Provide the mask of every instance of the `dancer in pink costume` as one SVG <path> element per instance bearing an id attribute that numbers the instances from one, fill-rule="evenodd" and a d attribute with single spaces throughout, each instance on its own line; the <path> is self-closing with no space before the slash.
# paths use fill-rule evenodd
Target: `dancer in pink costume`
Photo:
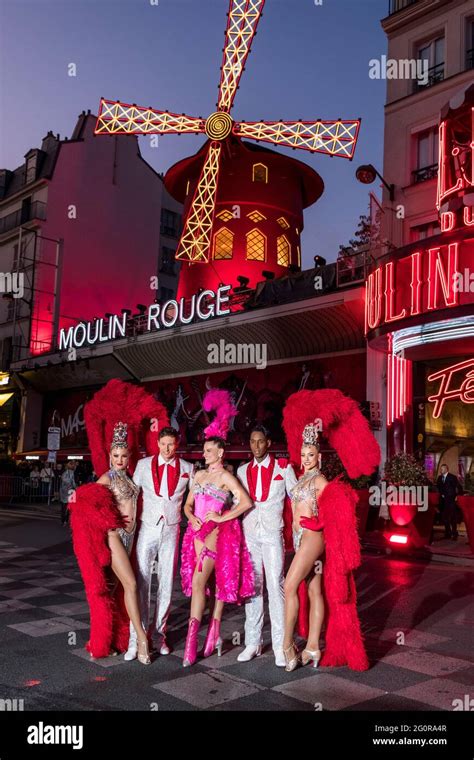
<path id="1" fill-rule="evenodd" d="M 183 666 L 187 667 L 194 664 L 197 658 L 198 634 L 206 603 L 206 595 L 210 593 L 208 582 L 213 572 L 215 573 L 215 601 L 203 651 L 203 657 L 209 656 L 217 649 L 219 656 L 222 650 L 220 627 L 224 602 L 239 603 L 254 593 L 253 571 L 249 554 L 238 517 L 252 506 L 250 498 L 237 479 L 224 468 L 225 436 L 228 432 L 230 417 L 236 413 L 227 391 L 215 389 L 208 392 L 204 400 L 204 410 L 217 412 L 215 419 L 205 430 L 206 438 L 203 450 L 206 469 L 197 472 L 184 508 L 185 514 L 189 521 L 183 541 L 181 561 L 181 575 L 183 592 L 191 598 L 191 609 L 184 655 Z"/>

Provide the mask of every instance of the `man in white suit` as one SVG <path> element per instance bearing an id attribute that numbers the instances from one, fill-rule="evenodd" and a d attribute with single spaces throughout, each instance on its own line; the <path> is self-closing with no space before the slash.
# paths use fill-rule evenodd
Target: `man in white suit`
<path id="1" fill-rule="evenodd" d="M 297 481 L 293 468 L 286 459 L 277 459 L 268 452 L 271 442 L 266 427 L 257 424 L 251 431 L 250 446 L 253 456 L 252 460 L 238 468 L 237 477 L 249 493 L 254 505 L 243 517 L 243 530 L 252 561 L 255 577 L 255 595 L 245 605 L 246 620 L 245 625 L 245 648 L 238 656 L 238 661 L 245 662 L 262 653 L 262 632 L 264 620 L 264 606 L 263 595 L 265 579 L 268 594 L 272 641 L 276 666 L 285 667 L 283 648 L 284 620 L 284 561 L 283 516 L 285 499 Z"/>
<path id="2" fill-rule="evenodd" d="M 144 629 L 149 631 L 153 647 L 162 655 L 170 654 L 170 650 L 166 640 L 166 628 L 171 602 L 174 575 L 177 566 L 181 509 L 185 493 L 191 482 L 193 471 L 193 464 L 178 457 L 176 451 L 179 439 L 177 431 L 170 427 L 165 427 L 160 431 L 158 440 L 159 454 L 144 458 L 138 461 L 133 477 L 134 482 L 143 489 L 143 505 L 136 549 L 136 573 L 140 608 Z M 149 627 L 151 587 L 153 573 L 156 569 L 158 584 L 155 611 L 151 627 Z M 125 660 L 134 660 L 137 655 L 137 642 L 135 630 L 130 626 L 129 648 L 125 656 Z"/>

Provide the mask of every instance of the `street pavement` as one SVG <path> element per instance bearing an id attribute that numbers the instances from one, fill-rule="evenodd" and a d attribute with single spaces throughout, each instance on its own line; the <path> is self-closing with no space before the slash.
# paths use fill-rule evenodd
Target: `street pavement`
<path id="1" fill-rule="evenodd" d="M 223 623 L 224 653 L 220 658 L 215 655 L 186 670 L 181 666 L 190 601 L 182 595 L 177 577 L 168 634 L 173 654 L 156 658 L 148 668 L 135 661 L 125 662 L 122 655 L 93 661 L 83 647 L 88 637 L 88 608 L 78 568 L 72 550 L 69 528 L 61 528 L 55 507 L 39 511 L 0 507 L 0 700 L 23 700 L 24 710 L 145 711 L 155 710 L 336 711 L 450 711 L 468 708 L 474 693 L 473 625 L 474 621 L 474 567 L 367 554 L 356 574 L 360 618 L 372 667 L 363 674 L 345 668 L 299 668 L 290 674 L 274 665 L 267 619 L 264 631 L 265 649 L 263 655 L 246 664 L 235 661 L 243 645 L 244 611 L 236 606 L 226 606 Z M 201 644 L 206 627 L 202 627 Z"/>

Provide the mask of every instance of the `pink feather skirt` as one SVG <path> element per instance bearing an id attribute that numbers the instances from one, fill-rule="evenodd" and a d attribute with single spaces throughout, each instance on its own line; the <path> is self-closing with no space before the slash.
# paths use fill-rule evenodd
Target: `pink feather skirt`
<path id="1" fill-rule="evenodd" d="M 250 556 L 241 527 L 240 522 L 237 518 L 218 525 L 215 566 L 216 598 L 222 602 L 239 604 L 255 594 L 253 569 Z M 188 597 L 192 595 L 192 581 L 198 559 L 194 544 L 196 538 L 204 543 L 206 537 L 217 527 L 216 523 L 210 521 L 202 525 L 199 531 L 195 531 L 189 523 L 183 539 L 181 558 L 181 580 L 183 593 Z M 209 587 L 205 591 L 209 595 Z"/>

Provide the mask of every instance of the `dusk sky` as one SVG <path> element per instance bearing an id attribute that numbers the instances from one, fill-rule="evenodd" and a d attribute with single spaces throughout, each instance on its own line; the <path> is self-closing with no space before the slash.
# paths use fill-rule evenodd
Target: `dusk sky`
<path id="1" fill-rule="evenodd" d="M 215 108 L 228 0 L 159 0 L 158 5 L 150 5 L 150 0 L 0 0 L 1 98 L 0 168 L 15 169 L 31 147 L 39 147 L 48 130 L 69 138 L 82 109 L 97 113 L 100 96 L 206 118 Z M 303 267 L 308 269 L 316 252 L 334 261 L 340 243 L 347 243 L 356 228 L 359 215 L 367 210 L 369 188 L 380 193 L 377 183 L 369 187 L 359 184 L 353 175 L 358 164 L 371 162 L 382 171 L 384 81 L 369 79 L 369 60 L 386 53 L 386 39 L 379 22 L 387 14 L 388 0 L 324 0 L 321 6 L 313 0 L 267 0 L 232 112 L 233 119 L 363 118 L 357 150 L 352 163 L 345 159 L 276 148 L 308 163 L 320 173 L 326 186 L 323 197 L 305 212 L 305 227 L 302 238 Z M 205 136 L 160 136 L 158 148 L 150 148 L 148 136 L 139 138 L 142 155 L 157 171 L 164 172 L 176 161 L 199 150 Z M 77 65 L 77 77 L 67 76 L 70 62 Z"/>

